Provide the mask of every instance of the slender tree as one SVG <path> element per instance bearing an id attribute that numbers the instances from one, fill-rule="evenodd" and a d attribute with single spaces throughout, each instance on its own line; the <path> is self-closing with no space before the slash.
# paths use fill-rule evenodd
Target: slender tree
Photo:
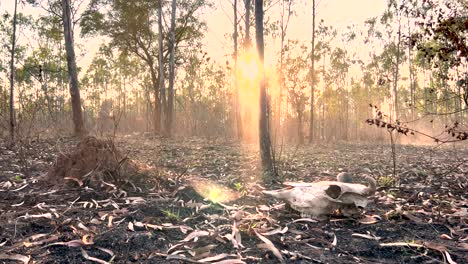
<path id="1" fill-rule="evenodd" d="M 65 41 L 67 61 L 68 69 L 68 73 L 70 84 L 70 92 L 71 98 L 73 119 L 74 125 L 74 133 L 78 136 L 82 136 L 85 132 L 81 103 L 79 85 L 77 74 L 77 69 L 72 28 L 72 22 L 71 13 L 70 0 L 62 0 L 62 12 L 64 31 Z"/>
<path id="2" fill-rule="evenodd" d="M 239 93 L 238 82 L 237 78 L 238 58 L 238 24 L 237 13 L 238 1 L 234 0 L 233 6 L 234 14 L 234 22 L 234 31 L 233 35 L 234 47 L 234 69 L 235 75 L 234 79 L 235 93 L 235 111 L 236 119 L 237 131 L 237 135 L 239 140 L 242 139 L 242 125 L 240 112 Z"/>
<path id="3" fill-rule="evenodd" d="M 15 72 L 14 63 L 16 43 L 16 36 L 17 14 L 17 4 L 18 0 L 15 0 L 13 22 L 12 29 L 13 27 L 11 46 L 11 50 L 10 73 L 10 102 L 9 100 L 10 106 L 10 135 L 11 145 L 14 145 L 15 141 L 15 122 L 14 99 L 14 76 Z"/>
<path id="4" fill-rule="evenodd" d="M 314 126 L 315 96 L 315 43 L 315 27 L 316 9 L 315 0 L 312 0 L 312 30 L 311 63 L 311 69 L 310 84 L 311 88 L 310 107 L 310 115 L 309 136 L 309 143 L 311 143 L 314 139 Z"/>
<path id="5" fill-rule="evenodd" d="M 174 108 L 174 92 L 175 70 L 175 38 L 176 16 L 176 0 L 172 0 L 171 11 L 171 18 L 170 35 L 169 46 L 170 50 L 169 67 L 169 77 L 168 98 L 168 102 L 166 122 L 166 127 L 167 135 L 170 136 L 172 135 L 172 128 Z"/>
<path id="6" fill-rule="evenodd" d="M 408 65 L 409 69 L 410 89 L 410 103 L 411 119 L 414 120 L 415 118 L 415 76 L 413 63 L 412 48 L 414 48 L 410 45 L 408 45 Z M 410 20 L 408 17 L 407 22 L 408 32 L 408 36 L 412 35 L 411 29 Z"/>
<path id="7" fill-rule="evenodd" d="M 250 34 L 250 14 L 251 0 L 244 0 L 245 8 L 245 41 L 244 46 L 246 50 L 250 47 L 251 43 Z"/>
<path id="8" fill-rule="evenodd" d="M 158 39 L 158 48 L 159 70 L 159 87 L 161 104 L 157 104 L 161 106 L 160 119 L 155 121 L 156 123 L 165 122 L 166 108 L 167 108 L 166 103 L 165 87 L 164 64 L 164 53 L 163 38 L 162 11 L 162 1 L 158 1 L 158 34 L 159 32 Z M 161 130 L 166 133 L 164 128 Z M 159 126 L 158 123 L 154 125 Z M 156 129 L 157 132 L 160 129 Z"/>
<path id="9" fill-rule="evenodd" d="M 398 28 L 397 29 L 397 39 L 395 45 L 396 45 L 395 56 L 395 60 L 393 72 L 393 79 L 392 94 L 393 104 L 392 119 L 397 120 L 399 119 L 398 94 L 398 88 L 399 70 L 401 59 L 400 49 L 402 32 L 401 31 L 401 12 L 399 9 L 399 5 L 398 0 L 392 0 L 389 4 L 393 6 L 397 21 Z"/>
<path id="10" fill-rule="evenodd" d="M 263 24 L 263 18 L 264 14 L 263 9 L 263 0 L 255 0 L 255 17 L 256 39 L 258 54 L 261 63 L 261 67 L 260 96 L 260 105 L 259 128 L 259 132 L 260 150 L 262 166 L 266 182 L 267 181 L 271 181 L 274 174 L 273 167 L 272 158 L 271 143 L 269 127 L 269 114 L 265 78 L 264 65 L 263 67 L 264 57 L 264 47 Z"/>
<path id="11" fill-rule="evenodd" d="M 279 90 L 277 105 L 276 123 L 275 127 L 279 129 L 281 122 L 281 109 L 283 94 L 283 90 L 285 85 L 284 62 L 285 44 L 284 44 L 288 26 L 289 24 L 291 13 L 292 0 L 282 0 L 281 3 L 281 9 L 280 28 L 281 32 L 280 51 L 280 60 L 279 71 L 280 75 Z M 276 134 L 274 143 L 276 140 Z"/>
<path id="12" fill-rule="evenodd" d="M 398 116 L 399 111 L 398 106 L 398 81 L 399 75 L 400 57 L 400 53 L 401 33 L 401 24 L 400 17 L 398 17 L 398 24 L 397 41 L 396 58 L 396 62 L 394 70 L 393 91 L 392 89 L 393 97 L 393 105 L 394 103 L 393 110 L 393 117 L 396 121 L 399 117 Z"/>

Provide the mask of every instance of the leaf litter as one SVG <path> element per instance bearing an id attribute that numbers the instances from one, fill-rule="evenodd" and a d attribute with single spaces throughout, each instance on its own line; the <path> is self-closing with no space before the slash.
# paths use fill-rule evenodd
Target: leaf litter
<path id="1" fill-rule="evenodd" d="M 78 261 L 82 263 L 243 263 L 314 263 L 393 262 L 397 259 L 405 263 L 417 263 L 435 260 L 450 263 L 465 263 L 468 259 L 468 205 L 466 193 L 468 168 L 468 149 L 399 146 L 397 172 L 400 178 L 400 186 L 385 185 L 392 172 L 389 149 L 386 145 L 344 144 L 285 148 L 283 157 L 277 162 L 284 181 L 303 181 L 334 180 L 334 175 L 343 170 L 354 172 L 359 177 L 363 171 L 375 177 L 380 186 L 360 218 L 347 218 L 337 214 L 323 220 L 302 217 L 279 201 L 263 196 L 261 191 L 279 186 L 264 186 L 260 181 L 258 154 L 253 147 L 230 142 L 201 140 L 174 140 L 140 136 L 119 138 L 104 145 L 91 139 L 92 145 L 104 153 L 110 152 L 113 158 L 103 158 L 81 170 L 70 168 L 57 180 L 61 185 L 51 184 L 45 176 L 66 155 L 84 156 L 73 151 L 80 143 L 72 139 L 64 138 L 57 141 L 37 140 L 23 147 L 27 158 L 40 164 L 25 173 L 18 153 L 8 151 L 0 141 L 0 260 L 27 263 L 66 263 Z M 21 181 L 14 175 L 23 175 Z"/>

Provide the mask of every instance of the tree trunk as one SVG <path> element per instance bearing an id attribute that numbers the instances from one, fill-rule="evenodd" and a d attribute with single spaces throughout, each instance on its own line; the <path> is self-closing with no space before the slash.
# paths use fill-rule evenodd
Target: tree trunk
<path id="1" fill-rule="evenodd" d="M 392 92 L 393 98 L 393 112 L 392 116 L 393 120 L 398 120 L 398 91 L 397 93 L 398 85 L 399 72 L 400 56 L 400 52 L 401 32 L 401 19 L 398 15 L 398 27 L 397 40 L 396 61 L 394 72 L 393 88 Z"/>
<path id="2" fill-rule="evenodd" d="M 288 6 L 287 13 L 288 11 L 286 23 L 284 20 L 285 5 L 285 1 L 281 1 L 281 15 L 280 28 L 281 32 L 280 53 L 280 62 L 279 69 L 280 75 L 279 88 L 279 92 L 277 104 L 277 111 L 275 119 L 275 126 L 278 130 L 281 126 L 281 116 L 282 108 L 281 110 L 284 85 L 285 80 L 284 75 L 284 43 L 287 29 L 289 22 L 291 11 L 291 4 L 292 4 L 291 0 L 288 0 L 287 3 Z M 275 134 L 275 142 L 276 140 L 276 132 Z"/>
<path id="3" fill-rule="evenodd" d="M 167 107 L 166 103 L 165 84 L 164 68 L 163 39 L 162 13 L 162 1 L 158 1 L 158 30 L 159 34 L 158 39 L 158 47 L 159 51 L 158 55 L 159 65 L 159 80 L 160 102 L 160 113 L 155 113 L 161 115 L 159 120 L 161 124 L 165 122 L 166 111 Z M 162 130 L 165 135 L 167 133 L 164 127 Z M 155 131 L 158 132 L 160 131 Z"/>
<path id="4" fill-rule="evenodd" d="M 74 134 L 78 136 L 82 136 L 86 133 L 85 131 L 81 103 L 77 70 L 76 60 L 75 56 L 73 35 L 72 28 L 72 22 L 71 13 L 70 0 L 62 0 L 63 21 L 66 51 L 68 71 L 68 73 L 70 84 L 70 91 L 72 107 L 73 118 L 74 126 Z"/>
<path id="5" fill-rule="evenodd" d="M 166 128 L 167 136 L 172 136 L 172 128 L 174 108 L 174 93 L 175 71 L 175 44 L 176 10 L 176 0 L 172 0 L 171 11 L 171 17 L 170 40 L 170 46 L 169 77 L 168 98 L 168 102 L 166 122 Z"/>
<path id="6" fill-rule="evenodd" d="M 244 46 L 245 44 L 245 50 L 246 50 L 250 47 L 251 43 L 250 34 L 250 14 L 251 0 L 244 0 L 246 14 L 245 12 L 245 41 Z"/>
<path id="7" fill-rule="evenodd" d="M 303 127 L 303 113 L 300 111 L 297 112 L 298 120 L 298 143 L 302 145 L 304 142 Z"/>
<path id="8" fill-rule="evenodd" d="M 274 175 L 272 160 L 271 142 L 269 130 L 269 118 L 267 96 L 266 90 L 264 66 L 263 67 L 264 57 L 264 47 L 263 24 L 263 0 L 255 0 L 255 15 L 256 37 L 257 46 L 258 54 L 261 64 L 261 75 L 262 75 L 260 83 L 260 105 L 259 128 L 260 152 L 263 171 L 264 176 L 264 180 L 268 182 L 272 180 Z"/>
<path id="9" fill-rule="evenodd" d="M 315 0 L 312 0 L 312 37 L 311 58 L 311 87 L 310 108 L 310 116 L 309 137 L 309 143 L 313 142 L 314 138 L 314 119 L 315 97 L 314 69 L 315 63 L 315 23 L 316 11 Z"/>
<path id="10" fill-rule="evenodd" d="M 237 76 L 238 60 L 238 39 L 237 16 L 237 8 L 238 4 L 237 0 L 234 0 L 233 6 L 234 12 L 234 31 L 233 35 L 234 47 L 234 75 L 235 97 L 235 114 L 237 130 L 237 136 L 240 141 L 242 138 L 242 125 L 240 111 L 240 103 L 239 92 Z"/>
<path id="11" fill-rule="evenodd" d="M 415 86 L 414 88 L 415 84 L 414 78 L 415 79 L 414 69 L 412 63 L 413 58 L 412 57 L 412 49 L 411 45 L 408 45 L 408 63 L 409 69 L 410 89 L 410 102 L 411 120 L 415 120 L 415 98 L 414 94 Z M 411 36 L 410 20 L 408 18 L 408 36 Z"/>
<path id="12" fill-rule="evenodd" d="M 10 107 L 9 105 L 10 119 L 10 144 L 13 146 L 15 143 L 15 122 L 14 99 L 14 75 L 15 73 L 14 62 L 16 43 L 16 35 L 17 13 L 17 4 L 18 0 L 15 0 L 14 14 L 13 21 L 13 27 L 11 47 L 11 51 L 10 72 L 10 96 L 9 101 Z"/>
<path id="13" fill-rule="evenodd" d="M 154 121 L 153 119 L 154 125 L 153 123 L 155 133 L 159 133 L 160 132 L 161 124 L 161 103 L 160 96 L 159 81 L 156 70 L 152 61 L 150 64 L 149 62 L 151 80 L 151 84 L 154 91 L 155 97 L 155 102 L 153 116 Z M 149 92 L 148 95 L 149 97 Z"/>

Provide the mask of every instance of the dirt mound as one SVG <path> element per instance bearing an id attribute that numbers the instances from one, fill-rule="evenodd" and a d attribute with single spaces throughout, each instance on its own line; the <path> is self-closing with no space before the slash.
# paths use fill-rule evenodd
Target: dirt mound
<path id="1" fill-rule="evenodd" d="M 132 161 L 125 156 L 121 154 L 114 144 L 112 140 L 102 140 L 89 136 L 80 141 L 78 145 L 69 153 L 62 153 L 58 156 L 54 166 L 47 174 L 47 179 L 54 184 L 64 184 L 70 182 L 75 182 L 81 186 L 86 185 L 94 187 L 100 186 L 106 183 L 120 187 L 121 185 L 129 182 L 130 178 L 138 174 L 138 166 Z"/>

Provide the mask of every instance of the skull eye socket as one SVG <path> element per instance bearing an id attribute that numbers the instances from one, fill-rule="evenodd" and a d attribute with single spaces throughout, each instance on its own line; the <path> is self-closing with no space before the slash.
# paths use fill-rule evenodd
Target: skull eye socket
<path id="1" fill-rule="evenodd" d="M 337 199 L 341 194 L 341 187 L 337 185 L 330 185 L 325 191 L 328 196 L 334 199 Z"/>

